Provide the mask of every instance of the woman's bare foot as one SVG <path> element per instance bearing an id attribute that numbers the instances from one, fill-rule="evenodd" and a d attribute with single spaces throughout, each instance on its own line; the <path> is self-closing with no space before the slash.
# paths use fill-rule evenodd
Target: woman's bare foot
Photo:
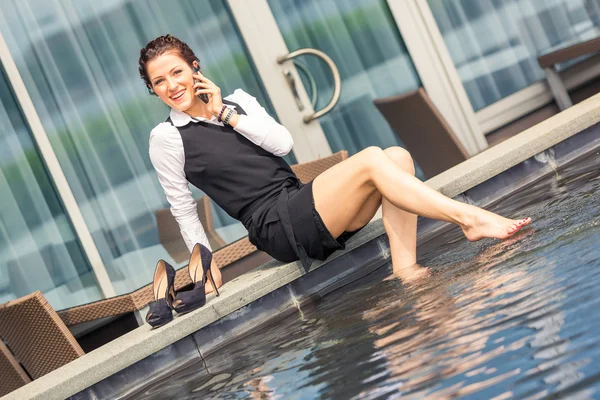
<path id="1" fill-rule="evenodd" d="M 429 277 L 432 274 L 430 269 L 419 264 L 410 265 L 401 267 L 397 267 L 393 264 L 393 274 L 401 279 L 405 282 L 410 282 Z"/>
<path id="2" fill-rule="evenodd" d="M 513 235 L 522 228 L 530 224 L 532 220 L 528 217 L 520 220 L 513 220 L 505 218 L 491 212 L 479 208 L 473 207 L 472 214 L 465 218 L 461 226 L 464 234 L 469 241 L 476 241 L 485 238 L 492 238 L 505 239 Z"/>

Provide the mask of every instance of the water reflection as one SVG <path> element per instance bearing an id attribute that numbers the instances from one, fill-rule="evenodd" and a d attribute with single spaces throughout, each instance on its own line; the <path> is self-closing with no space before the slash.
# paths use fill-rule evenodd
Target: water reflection
<path id="1" fill-rule="evenodd" d="M 377 305 L 363 314 L 365 321 L 370 326 L 369 330 L 379 336 L 375 343 L 379 355 L 386 358 L 387 379 L 385 387 L 399 395 L 413 395 L 420 398 L 434 392 L 436 397 L 463 396 L 519 374 L 520 368 L 513 368 L 500 372 L 495 368 L 486 368 L 485 363 L 512 348 L 518 348 L 524 344 L 519 340 L 506 349 L 494 336 L 498 331 L 506 329 L 506 325 L 497 323 L 489 326 L 490 319 L 498 320 L 508 317 L 503 311 L 520 299 L 512 298 L 511 294 L 523 292 L 532 282 L 530 275 L 520 270 L 505 270 L 493 268 L 498 264 L 506 262 L 516 255 L 529 236 L 533 234 L 533 229 L 525 229 L 510 239 L 484 249 L 472 260 L 460 262 L 453 265 L 429 267 L 433 273 L 431 277 L 404 284 L 401 278 L 389 277 L 388 281 L 400 279 L 398 283 L 404 288 L 402 297 L 393 303 Z M 468 385 L 464 382 L 444 381 L 443 378 L 463 374 L 470 379 L 478 375 L 484 379 Z M 496 313 L 489 309 L 488 299 L 506 299 L 495 302 Z M 399 320 L 396 310 L 402 301 L 405 315 Z M 361 394 L 365 396 L 369 395 L 370 389 Z M 418 376 L 412 376 L 415 370 L 419 370 Z M 432 381 L 439 383 L 432 388 Z"/>

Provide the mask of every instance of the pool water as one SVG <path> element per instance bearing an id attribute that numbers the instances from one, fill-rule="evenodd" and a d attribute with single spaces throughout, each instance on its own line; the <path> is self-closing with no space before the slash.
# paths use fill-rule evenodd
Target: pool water
<path id="1" fill-rule="evenodd" d="M 361 280 L 332 293 L 303 311 L 242 339 L 205 359 L 211 373 L 198 366 L 182 371 L 136 395 L 140 398 L 246 398 L 269 399 L 434 398 L 467 397 L 489 399 L 563 397 L 600 398 L 600 157 L 596 154 L 585 161 L 564 169 L 499 203 L 492 210 L 513 218 L 532 216 L 533 225 L 506 241 L 488 239 L 473 243 L 466 241 L 457 227 L 419 247 L 419 263 L 430 268 L 430 277 L 407 283 L 392 275 L 390 265 L 386 265 Z"/>

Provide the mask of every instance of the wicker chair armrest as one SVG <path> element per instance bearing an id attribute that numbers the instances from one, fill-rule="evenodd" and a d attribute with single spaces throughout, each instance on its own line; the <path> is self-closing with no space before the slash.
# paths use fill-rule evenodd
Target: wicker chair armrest
<path id="1" fill-rule="evenodd" d="M 114 297 L 78 306 L 56 312 L 67 326 L 75 325 L 81 323 L 95 320 L 110 316 L 115 316 L 134 311 L 138 309 L 132 293 Z M 139 290 L 142 292 L 145 287 Z M 150 301 L 153 299 L 150 297 Z"/>

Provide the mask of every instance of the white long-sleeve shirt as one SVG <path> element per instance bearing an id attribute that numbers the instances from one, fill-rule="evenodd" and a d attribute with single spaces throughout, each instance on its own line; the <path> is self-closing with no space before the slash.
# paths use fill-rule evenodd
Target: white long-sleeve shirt
<path id="1" fill-rule="evenodd" d="M 214 116 L 209 120 L 202 117 L 193 118 L 186 114 L 171 108 L 170 115 L 173 125 L 167 122 L 160 123 L 150 133 L 149 153 L 151 161 L 157 173 L 159 181 L 171 206 L 171 211 L 179 225 L 182 236 L 190 252 L 196 243 L 201 243 L 212 251 L 204 229 L 199 219 L 195 201 L 189 188 L 184 170 L 185 160 L 183 141 L 177 128 L 192 123 L 203 121 L 217 125 L 224 126 Z M 277 156 L 284 156 L 292 150 L 293 140 L 288 130 L 274 120 L 258 102 L 255 98 L 240 89 L 236 89 L 232 95 L 224 98 L 240 105 L 247 115 L 240 115 L 238 125 L 233 129 L 255 144 Z"/>

